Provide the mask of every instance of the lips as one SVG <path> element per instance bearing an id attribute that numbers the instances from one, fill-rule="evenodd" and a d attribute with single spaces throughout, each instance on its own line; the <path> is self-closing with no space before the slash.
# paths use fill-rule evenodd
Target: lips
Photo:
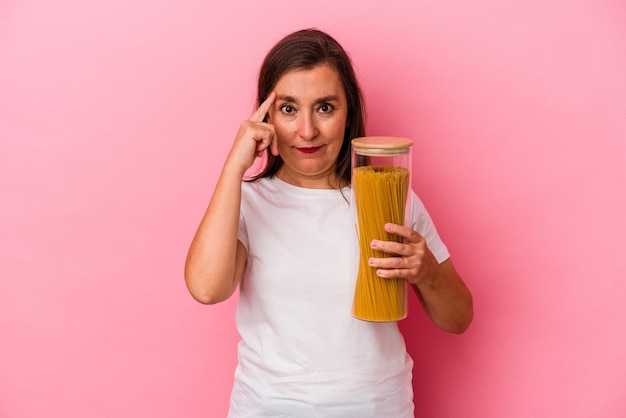
<path id="1" fill-rule="evenodd" d="M 303 153 L 307 154 L 311 154 L 316 152 L 322 148 L 318 146 L 319 147 L 311 147 L 297 148 L 297 150 Z"/>

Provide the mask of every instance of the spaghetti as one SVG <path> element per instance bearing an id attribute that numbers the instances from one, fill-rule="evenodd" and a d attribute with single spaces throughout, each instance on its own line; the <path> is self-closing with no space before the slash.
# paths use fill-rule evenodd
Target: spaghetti
<path id="1" fill-rule="evenodd" d="M 407 293 L 406 282 L 401 279 L 381 278 L 376 273 L 376 269 L 367 265 L 370 257 L 382 258 L 391 256 L 381 251 L 372 249 L 370 245 L 371 240 L 400 241 L 400 237 L 387 233 L 384 229 L 385 223 L 404 224 L 407 194 L 409 189 L 409 169 L 393 166 L 363 166 L 354 168 L 352 175 L 354 198 L 357 215 L 360 258 L 353 302 L 353 316 L 360 319 L 377 322 L 396 321 L 404 318 L 407 313 Z"/>

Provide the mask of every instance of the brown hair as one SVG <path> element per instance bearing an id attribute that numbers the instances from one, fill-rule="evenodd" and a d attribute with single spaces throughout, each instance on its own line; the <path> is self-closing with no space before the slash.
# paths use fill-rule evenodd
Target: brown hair
<path id="1" fill-rule="evenodd" d="M 329 65 L 337 71 L 342 82 L 347 99 L 348 111 L 344 139 L 336 163 L 335 172 L 338 178 L 350 183 L 351 177 L 351 161 L 350 142 L 353 138 L 365 136 L 365 108 L 361 90 L 358 84 L 350 58 L 338 42 L 329 35 L 316 29 L 304 29 L 288 35 L 278 42 L 269 52 L 265 58 L 260 70 L 258 81 L 257 106 L 261 104 L 271 92 L 281 77 L 289 71 L 300 69 L 310 69 L 320 65 Z M 251 181 L 275 175 L 283 163 L 282 158 L 266 151 L 267 161 L 262 171 L 251 178 Z"/>

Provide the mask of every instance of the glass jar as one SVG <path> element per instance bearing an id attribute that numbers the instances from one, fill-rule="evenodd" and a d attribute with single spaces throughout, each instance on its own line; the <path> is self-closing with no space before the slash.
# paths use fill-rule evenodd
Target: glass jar
<path id="1" fill-rule="evenodd" d="M 367 260 L 372 257 L 378 258 L 391 257 L 395 255 L 372 249 L 370 244 L 372 240 L 394 241 L 401 242 L 402 238 L 384 231 L 384 224 L 389 223 L 410 226 L 411 220 L 410 181 L 412 140 L 406 138 L 375 136 L 352 139 L 352 201 L 355 205 L 360 256 L 352 309 L 353 316 L 359 319 L 377 322 L 397 321 L 406 317 L 408 310 L 408 285 L 404 279 L 381 278 L 376 273 L 376 268 L 370 267 Z"/>

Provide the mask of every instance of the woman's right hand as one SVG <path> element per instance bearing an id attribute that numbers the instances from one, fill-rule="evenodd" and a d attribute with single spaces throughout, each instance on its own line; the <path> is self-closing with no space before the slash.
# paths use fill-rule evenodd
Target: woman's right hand
<path id="1" fill-rule="evenodd" d="M 278 148 L 276 140 L 276 135 L 274 127 L 271 123 L 263 122 L 267 113 L 276 99 L 276 93 L 272 92 L 253 114 L 246 120 L 242 122 L 238 131 L 232 148 L 227 159 L 226 164 L 236 167 L 240 170 L 242 175 L 253 165 L 255 158 L 262 156 L 264 150 L 269 147 L 270 151 L 273 155 L 278 155 Z"/>

